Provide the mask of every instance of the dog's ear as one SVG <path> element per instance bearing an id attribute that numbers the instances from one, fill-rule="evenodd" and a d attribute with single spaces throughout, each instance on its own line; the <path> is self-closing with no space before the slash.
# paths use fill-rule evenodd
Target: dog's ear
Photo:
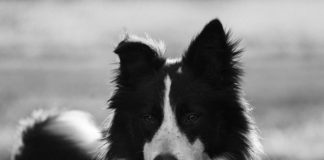
<path id="1" fill-rule="evenodd" d="M 231 43 L 229 40 L 229 34 L 225 32 L 223 27 L 221 23 L 218 19 L 214 19 L 205 26 L 201 32 L 191 43 L 188 49 L 183 58 L 184 67 L 190 70 L 198 77 L 202 77 L 210 82 L 222 87 L 229 86 L 227 85 L 233 86 L 231 85 L 237 86 L 241 72 L 239 65 L 236 59 L 240 52 L 241 51 L 236 51 L 236 43 Z"/>
<path id="2" fill-rule="evenodd" d="M 120 42 L 114 51 L 119 57 L 120 61 L 119 72 L 118 78 L 120 83 L 125 83 L 129 84 L 134 83 L 138 80 L 144 76 L 146 76 L 155 73 L 164 63 L 164 59 L 159 56 L 158 50 L 155 49 L 151 46 L 154 44 L 147 44 L 143 41 L 138 40 L 134 41 L 130 40 L 126 37 L 124 40 Z"/>

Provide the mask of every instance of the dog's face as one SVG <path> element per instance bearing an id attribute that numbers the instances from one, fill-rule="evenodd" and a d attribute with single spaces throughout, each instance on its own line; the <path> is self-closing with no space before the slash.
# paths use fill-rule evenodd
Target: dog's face
<path id="1" fill-rule="evenodd" d="M 239 52 L 235 50 L 235 46 L 228 41 L 228 36 L 224 31 L 221 23 L 216 19 L 207 24 L 201 33 L 194 39 L 181 59 L 172 61 L 161 57 L 163 49 L 151 40 L 127 37 L 117 46 L 115 53 L 120 57 L 120 65 L 116 79 L 117 88 L 110 101 L 110 108 L 114 110 L 114 117 L 108 132 L 108 140 L 110 145 L 105 159 L 148 160 L 198 160 L 221 159 L 251 159 L 254 145 L 251 138 L 251 126 L 246 107 L 241 101 L 239 93 L 239 77 L 241 72 L 235 59 Z"/>

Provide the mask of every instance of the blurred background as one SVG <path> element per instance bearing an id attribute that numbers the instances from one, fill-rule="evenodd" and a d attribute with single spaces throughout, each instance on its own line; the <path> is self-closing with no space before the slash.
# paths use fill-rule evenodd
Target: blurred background
<path id="1" fill-rule="evenodd" d="M 112 90 L 110 83 L 113 74 L 112 69 L 116 68 L 117 57 L 111 52 L 124 30 L 140 35 L 149 34 L 154 38 L 164 40 L 167 46 L 167 56 L 174 57 L 181 55 L 194 35 L 198 33 L 207 22 L 216 17 L 220 19 L 226 28 L 231 29 L 233 33 L 232 37 L 241 39 L 241 46 L 245 51 L 242 57 L 245 70 L 245 76 L 243 81 L 246 97 L 254 107 L 254 115 L 261 134 L 266 154 L 263 159 L 270 160 L 324 160 L 324 22 L 324 1 L 316 0 L 309 1 L 295 0 L 259 0 L 179 1 L 148 1 L 138 0 L 134 1 L 74 0 L 0 0 L 0 160 L 8 160 L 14 140 L 19 119 L 28 116 L 32 110 L 39 108 L 62 108 L 79 109 L 91 112 L 100 124 L 108 113 L 105 109 L 107 100 Z"/>

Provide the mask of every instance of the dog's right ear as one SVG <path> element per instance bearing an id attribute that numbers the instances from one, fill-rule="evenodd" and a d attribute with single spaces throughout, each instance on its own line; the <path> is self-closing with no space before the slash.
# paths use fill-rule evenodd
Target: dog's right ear
<path id="1" fill-rule="evenodd" d="M 123 85 L 131 84 L 136 82 L 143 77 L 154 74 L 158 69 L 162 67 L 165 61 L 160 55 L 159 51 L 153 45 L 155 44 L 148 44 L 149 41 L 147 41 L 144 39 L 138 38 L 134 40 L 126 38 L 120 42 L 114 51 L 119 57 L 120 61 L 118 80 L 118 83 L 123 83 Z"/>
<path id="2" fill-rule="evenodd" d="M 183 61 L 185 66 L 189 68 L 197 76 L 195 77 L 200 77 L 208 81 L 219 88 L 229 87 L 228 86 L 236 88 L 239 87 L 240 78 L 241 72 L 240 65 L 238 61 L 238 56 L 240 55 L 241 51 L 236 48 L 237 41 L 232 42 L 229 38 L 229 33 L 225 31 L 221 23 L 218 19 L 214 19 L 207 24 L 203 29 L 191 43 L 187 51 L 184 56 Z"/>

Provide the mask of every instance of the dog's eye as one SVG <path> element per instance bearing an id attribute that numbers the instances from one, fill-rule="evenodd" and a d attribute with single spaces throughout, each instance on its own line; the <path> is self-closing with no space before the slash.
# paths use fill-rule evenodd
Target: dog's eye
<path id="1" fill-rule="evenodd" d="M 142 118 L 145 123 L 151 124 L 155 123 L 155 119 L 156 120 L 154 116 L 151 114 L 144 114 L 143 113 Z"/>
<path id="2" fill-rule="evenodd" d="M 187 113 L 184 117 L 183 122 L 185 123 L 183 124 L 190 125 L 197 123 L 200 118 L 200 115 L 197 113 Z"/>

